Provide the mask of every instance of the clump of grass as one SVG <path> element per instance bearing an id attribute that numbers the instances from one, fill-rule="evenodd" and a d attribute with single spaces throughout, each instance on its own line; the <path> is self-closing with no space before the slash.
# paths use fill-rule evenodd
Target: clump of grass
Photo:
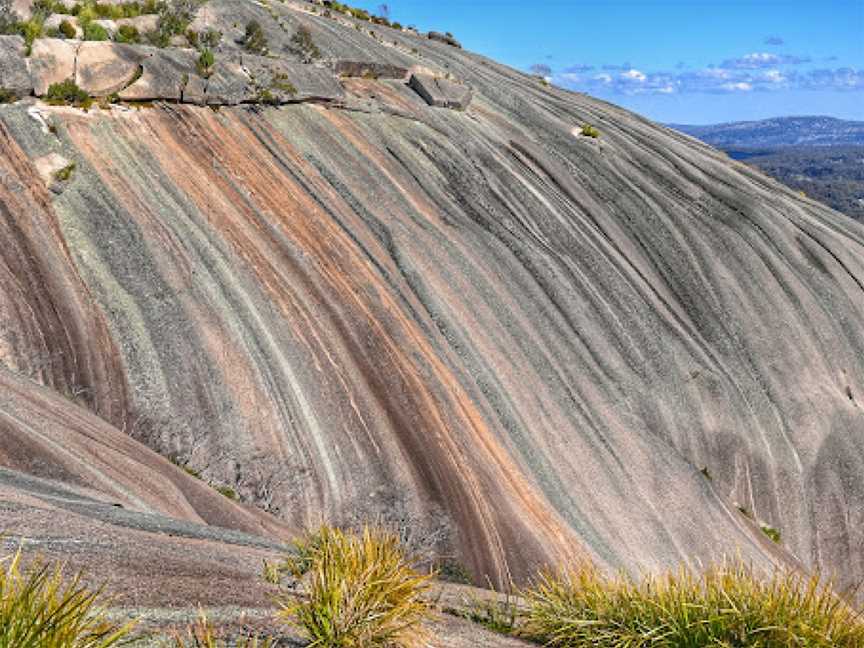
<path id="1" fill-rule="evenodd" d="M 0 571 L 0 648 L 108 648 L 119 644 L 130 632 L 132 624 L 117 626 L 107 620 L 105 611 L 99 606 L 101 591 L 91 591 L 82 586 L 80 573 L 67 582 L 61 567 L 37 563 L 27 569 L 22 569 L 22 555 L 20 551 L 0 561 L 5 564 Z"/>
<path id="2" fill-rule="evenodd" d="M 134 25 L 124 24 L 119 27 L 115 37 L 115 42 L 134 44 L 141 42 L 141 36 L 138 29 Z"/>
<path id="3" fill-rule="evenodd" d="M 175 633 L 171 640 L 171 647 L 176 648 L 229 648 L 229 643 L 218 635 L 202 610 L 194 624 L 188 628 L 185 634 Z M 273 648 L 277 645 L 272 638 L 261 638 L 254 636 L 241 638 L 230 644 L 236 648 Z"/>
<path id="4" fill-rule="evenodd" d="M 406 553 L 396 535 L 367 527 L 356 534 L 324 526 L 315 533 L 297 542 L 282 564 L 267 568 L 269 580 L 280 580 L 281 574 L 288 573 L 300 582 L 300 589 L 283 589 L 277 598 L 280 605 L 279 617 L 304 632 L 313 646 L 324 648 L 350 648 L 369 647 L 410 648 L 422 645 L 428 636 L 422 623 L 432 615 L 432 609 L 423 598 L 433 574 L 419 572 L 417 561 Z"/>
<path id="5" fill-rule="evenodd" d="M 597 648 L 693 648 L 707 646 L 782 648 L 797 646 L 812 648 L 850 648 L 864 646 L 864 625 L 860 613 L 814 576 L 808 579 L 792 573 L 778 572 L 765 580 L 741 562 L 709 568 L 701 577 L 685 569 L 659 577 L 650 577 L 637 582 L 625 577 L 606 579 L 596 568 L 588 566 L 564 573 L 545 573 L 534 586 L 523 592 L 527 607 L 524 635 L 551 647 L 590 646 Z"/>
<path id="6" fill-rule="evenodd" d="M 462 612 L 458 615 L 481 625 L 494 632 L 507 635 L 514 634 L 519 628 L 521 621 L 521 611 L 517 605 L 515 597 L 508 593 L 504 599 L 476 598 L 471 600 L 467 611 Z"/>
<path id="7" fill-rule="evenodd" d="M 775 543 L 780 544 L 781 540 L 781 535 L 779 530 L 773 527 L 766 525 L 762 525 L 761 529 L 764 534 Z"/>
<path id="8" fill-rule="evenodd" d="M 83 24 L 83 40 L 88 41 L 106 41 L 110 39 L 108 31 L 104 27 L 94 22 L 90 21 Z"/>
<path id="9" fill-rule="evenodd" d="M 54 178 L 61 182 L 65 182 L 69 180 L 74 172 L 76 168 L 76 163 L 73 161 L 68 164 L 54 173 Z"/>
<path id="10" fill-rule="evenodd" d="M 216 490 L 225 497 L 229 499 L 234 501 L 238 500 L 238 496 L 235 490 L 228 486 L 215 486 Z"/>
<path id="11" fill-rule="evenodd" d="M 581 130 L 581 134 L 588 137 L 595 138 L 595 139 L 600 137 L 600 133 L 597 128 L 589 124 L 584 124 Z"/>

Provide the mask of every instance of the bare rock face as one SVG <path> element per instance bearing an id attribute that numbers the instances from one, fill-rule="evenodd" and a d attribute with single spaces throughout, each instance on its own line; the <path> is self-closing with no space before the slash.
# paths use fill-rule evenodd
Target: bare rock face
<path id="1" fill-rule="evenodd" d="M 431 106 L 465 110 L 469 105 L 473 95 L 471 89 L 463 85 L 441 78 L 425 74 L 414 73 L 411 78 L 410 86 Z"/>
<path id="2" fill-rule="evenodd" d="M 257 99 L 257 93 L 246 70 L 238 63 L 229 62 L 225 63 L 217 62 L 212 75 L 206 79 L 203 102 L 209 105 L 236 105 L 246 101 L 251 101 Z M 197 103 L 201 100 L 200 92 L 196 84 L 188 89 L 190 102 Z"/>
<path id="3" fill-rule="evenodd" d="M 19 36 L 0 36 L 0 91 L 5 91 L 13 96 L 20 97 L 30 95 L 32 91 L 32 83 L 26 60 L 24 56 L 24 40 Z"/>
<path id="4" fill-rule="evenodd" d="M 124 89 L 141 73 L 142 63 L 151 53 L 146 49 L 127 45 L 108 42 L 83 42 L 80 47 L 77 56 L 76 82 L 79 87 L 96 97 L 106 96 Z"/>
<path id="5" fill-rule="evenodd" d="M 117 27 L 128 26 L 136 28 L 138 32 L 142 34 L 154 31 L 158 28 L 159 18 L 158 14 L 147 14 L 129 18 L 122 18 L 115 21 Z"/>
<path id="6" fill-rule="evenodd" d="M 331 101 L 341 98 L 345 93 L 331 70 L 314 66 L 287 62 L 280 60 L 245 54 L 242 57 L 242 66 L 250 76 L 254 85 L 257 89 L 259 97 L 264 96 L 272 103 L 287 103 L 312 100 Z"/>
<path id="7" fill-rule="evenodd" d="M 141 467 L 117 487 L 117 455 L 103 462 L 93 439 L 128 439 L 180 461 L 297 528 L 320 518 L 347 524 L 377 517 L 402 525 L 463 563 L 479 582 L 525 581 L 540 567 L 584 559 L 633 574 L 739 556 L 765 569 L 778 564 L 841 574 L 844 584 L 864 580 L 864 342 L 864 227 L 698 142 L 592 97 L 542 86 L 528 76 L 463 50 L 376 25 L 359 30 L 280 2 L 266 8 L 248 0 L 211 0 L 197 17 L 226 33 L 209 80 L 190 73 L 182 97 L 223 109 L 167 104 L 138 112 L 44 107 L 60 137 L 36 121 L 24 102 L 0 106 L 0 360 L 15 377 L 0 380 L 0 462 L 22 472 L 67 466 L 64 480 L 101 474 L 142 508 L 179 494 Z M 397 79 L 346 79 L 346 101 L 248 108 L 280 73 L 268 63 L 246 58 L 236 40 L 250 19 L 261 21 L 275 53 L 305 24 L 326 60 L 382 62 L 417 71 L 411 86 Z M 99 92 L 129 83 L 139 68 L 152 95 L 162 68 L 173 96 L 190 55 L 163 60 L 145 48 L 119 55 L 111 44 L 93 44 L 101 57 L 83 55 Z M 60 200 L 53 200 L 33 163 L 52 151 L 78 163 Z M 71 66 L 77 44 L 36 41 L 33 66 L 62 80 L 57 61 L 45 66 L 46 54 L 63 46 Z M 50 436 L 83 427 L 71 457 Z M 465 114 L 431 106 L 465 107 L 472 93 L 484 109 Z M 299 91 L 303 82 L 289 65 L 281 73 Z M 765 538 L 760 525 L 780 529 L 780 544 Z M 586 122 L 598 127 L 598 139 L 577 135 Z M 176 484 L 176 472 L 154 464 L 156 473 Z M 192 515 L 181 497 L 171 511 Z"/>
<path id="8" fill-rule="evenodd" d="M 184 89 L 189 81 L 196 73 L 195 62 L 198 54 L 192 50 L 167 50 L 153 49 L 148 57 L 144 58 L 142 62 L 143 72 L 140 78 L 130 85 L 119 92 L 119 99 L 143 101 L 162 99 L 178 101 L 183 98 Z"/>
<path id="9" fill-rule="evenodd" d="M 47 92 L 50 85 L 62 82 L 75 76 L 75 61 L 77 52 L 81 43 L 77 41 L 57 39 L 36 39 L 33 44 L 30 58 L 30 70 L 34 91 L 37 96 L 44 96 Z"/>

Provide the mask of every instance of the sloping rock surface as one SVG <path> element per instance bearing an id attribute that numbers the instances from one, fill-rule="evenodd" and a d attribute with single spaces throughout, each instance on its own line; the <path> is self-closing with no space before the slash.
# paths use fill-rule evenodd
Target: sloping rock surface
<path id="1" fill-rule="evenodd" d="M 106 96 L 120 91 L 127 87 L 142 72 L 142 63 L 147 56 L 146 49 L 103 41 L 101 42 L 83 42 L 77 52 L 75 80 L 78 86 L 93 96 Z"/>
<path id="2" fill-rule="evenodd" d="M 411 78 L 410 84 L 426 101 L 431 106 L 465 110 L 470 103 L 472 96 L 471 89 L 461 85 L 445 79 L 428 75 L 414 73 Z"/>
<path id="3" fill-rule="evenodd" d="M 0 36 L 0 89 L 13 93 L 18 96 L 28 96 L 32 91 L 32 84 L 24 53 L 24 40 L 19 36 Z"/>
<path id="4" fill-rule="evenodd" d="M 864 419 L 864 227 L 705 146 L 591 97 L 558 90 L 479 56 L 408 33 L 312 15 L 305 3 L 273 3 L 273 11 L 241 0 L 212 0 L 195 19 L 226 32 L 216 60 L 232 61 L 246 20 L 260 19 L 274 52 L 282 52 L 299 24 L 308 26 L 325 59 L 424 66 L 440 78 L 448 73 L 474 92 L 468 111 L 438 110 L 400 80 L 346 79 L 344 101 L 268 108 L 174 106 L 90 111 L 12 104 L 0 110 L 0 362 L 17 375 L 77 401 L 75 408 L 51 401 L 58 426 L 75 427 L 83 407 L 102 420 L 96 439 L 112 430 L 189 466 L 298 529 L 322 517 L 345 524 L 376 517 L 403 526 L 465 564 L 479 582 L 528 579 L 539 566 L 585 557 L 634 573 L 738 555 L 761 566 L 784 564 L 840 572 L 844 583 L 864 578 L 864 441 L 860 433 Z M 196 90 L 204 103 L 242 103 L 258 90 L 240 63 L 225 63 L 207 81 L 191 76 L 183 94 Z M 0 402 L 6 433 L 31 441 L 33 457 L 52 456 L 21 409 L 30 397 L 18 388 Z M 52 198 L 31 162 L 53 151 L 78 164 L 63 194 Z M 585 122 L 599 128 L 598 140 L 578 135 Z M 779 545 L 766 539 L 761 524 L 780 530 Z M 34 118 L 34 109 L 55 124 L 54 133 Z M 128 487 L 143 502 L 143 485 Z"/>

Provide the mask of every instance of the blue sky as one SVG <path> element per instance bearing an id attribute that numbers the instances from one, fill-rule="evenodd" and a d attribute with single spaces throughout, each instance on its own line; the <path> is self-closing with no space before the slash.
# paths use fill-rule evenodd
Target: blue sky
<path id="1" fill-rule="evenodd" d="M 664 122 L 710 123 L 791 115 L 822 114 L 864 121 L 864 0 L 690 0 L 644 0 L 583 2 L 575 0 L 389 0 L 390 18 L 419 28 L 452 32 L 466 47 L 523 70 L 535 69 L 560 86 L 586 92 Z M 355 4 L 374 11 L 380 1 Z"/>

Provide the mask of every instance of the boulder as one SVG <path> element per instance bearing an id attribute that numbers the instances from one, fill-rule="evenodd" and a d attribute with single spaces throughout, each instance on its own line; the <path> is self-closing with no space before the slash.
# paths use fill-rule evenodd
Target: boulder
<path id="1" fill-rule="evenodd" d="M 57 39 L 37 39 L 33 43 L 30 59 L 30 72 L 34 93 L 38 96 L 44 96 L 51 84 L 58 83 L 74 77 L 76 52 L 81 44 L 80 41 Z"/>
<path id="2" fill-rule="evenodd" d="M 63 14 L 53 14 L 45 20 L 44 26 L 45 30 L 59 30 L 61 24 L 65 21 L 69 22 L 74 27 L 76 36 L 74 37 L 79 39 L 83 37 L 83 30 L 79 25 L 77 17 L 73 15 Z"/>
<path id="3" fill-rule="evenodd" d="M 24 56 L 25 45 L 23 39 L 19 36 L 0 36 L 0 95 L 12 95 L 18 98 L 32 94 L 32 83 L 27 64 L 27 60 Z"/>
<path id="4" fill-rule="evenodd" d="M 183 98 L 184 89 L 190 79 L 196 75 L 196 63 L 197 53 L 193 50 L 179 50 L 157 49 L 153 48 L 151 55 L 142 61 L 143 70 L 140 78 L 118 93 L 121 100 L 142 101 L 157 100 L 161 99 L 179 101 Z"/>
<path id="5" fill-rule="evenodd" d="M 332 101 L 343 97 L 344 91 L 337 78 L 331 70 L 304 64 L 284 62 L 280 60 L 244 54 L 242 58 L 242 64 L 254 83 L 259 99 L 263 94 L 276 103 L 286 103 L 311 100 Z"/>
<path id="6" fill-rule="evenodd" d="M 33 0 L 12 0 L 11 7 L 12 12 L 21 20 L 24 21 L 29 20 L 32 16 L 32 10 Z"/>
<path id="7" fill-rule="evenodd" d="M 140 34 L 143 34 L 155 31 L 158 29 L 159 16 L 155 14 L 148 14 L 130 18 L 123 18 L 115 21 L 118 29 L 123 26 L 131 26 L 137 29 Z"/>
<path id="8" fill-rule="evenodd" d="M 142 62 L 151 55 L 153 49 L 109 42 L 85 42 L 80 45 L 77 59 L 76 82 L 79 87 L 96 97 L 105 96 L 121 91 L 132 83 L 142 73 Z"/>
<path id="9" fill-rule="evenodd" d="M 445 34 L 433 31 L 430 31 L 427 35 L 428 39 L 436 41 L 445 43 L 454 47 L 461 49 L 462 47 L 461 43 L 458 41 L 449 33 Z"/>
<path id="10" fill-rule="evenodd" d="M 334 72 L 338 75 L 344 77 L 356 77 L 382 79 L 392 79 L 405 80 L 408 76 L 409 70 L 405 68 L 385 63 L 353 61 L 339 60 L 334 63 Z"/>
<path id="11" fill-rule="evenodd" d="M 466 86 L 441 78 L 430 75 L 414 73 L 411 78 L 410 85 L 430 106 L 449 108 L 459 110 L 465 110 L 471 102 L 473 95 L 472 90 Z"/>

